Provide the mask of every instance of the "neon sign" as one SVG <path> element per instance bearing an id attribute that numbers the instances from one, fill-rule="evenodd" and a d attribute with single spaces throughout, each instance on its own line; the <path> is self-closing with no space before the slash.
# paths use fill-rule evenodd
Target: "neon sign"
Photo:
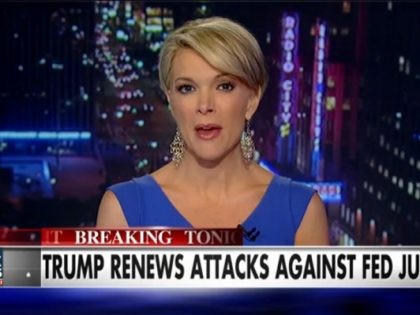
<path id="1" fill-rule="evenodd" d="M 293 118 L 292 113 L 296 105 L 297 86 L 295 82 L 297 63 L 298 33 L 298 18 L 297 14 L 292 14 L 284 13 L 282 20 L 282 34 L 281 39 L 282 47 L 281 70 L 280 97 L 279 115 L 280 119 L 279 126 L 281 139 L 290 135 L 292 120 Z"/>
<path id="2" fill-rule="evenodd" d="M 302 184 L 304 184 L 312 188 L 317 191 L 319 195 L 324 202 L 340 202 L 342 199 L 342 183 L 340 182 L 302 182 Z"/>
<path id="3" fill-rule="evenodd" d="M 326 48 L 326 23 L 317 22 L 317 28 L 315 50 L 313 80 L 312 107 L 312 115 L 311 130 L 313 138 L 313 151 L 316 152 L 320 151 L 321 138 L 322 134 L 322 111 L 324 99 L 325 83 L 325 74 L 327 49 Z"/>
<path id="4" fill-rule="evenodd" d="M 323 109 L 326 82 L 325 78 L 327 55 L 328 49 L 326 32 L 327 34 L 327 27 L 325 22 L 318 20 L 316 26 L 315 48 L 314 57 L 312 92 L 311 115 L 311 125 L 310 129 L 312 140 L 312 155 L 311 159 L 312 163 L 311 170 L 312 176 L 316 178 L 319 182 L 323 177 L 323 165 L 324 161 L 322 155 L 322 143 L 321 143 L 323 135 Z"/>

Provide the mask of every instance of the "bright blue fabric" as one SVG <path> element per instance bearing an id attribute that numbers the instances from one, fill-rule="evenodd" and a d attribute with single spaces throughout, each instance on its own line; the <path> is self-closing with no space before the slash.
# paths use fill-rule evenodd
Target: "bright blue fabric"
<path id="1" fill-rule="evenodd" d="M 297 183 L 288 178 L 274 175 L 272 180 L 259 204 L 249 217 L 243 222 L 238 222 L 248 231 L 255 227 L 260 233 L 255 241 L 244 239 L 244 245 L 293 245 L 295 234 L 303 217 L 309 202 L 314 193 L 313 189 L 302 184 Z M 190 223 L 177 211 L 152 176 L 147 175 L 114 185 L 108 188 L 115 194 L 123 210 L 126 219 L 130 227 L 158 226 L 163 227 L 191 227 Z"/>

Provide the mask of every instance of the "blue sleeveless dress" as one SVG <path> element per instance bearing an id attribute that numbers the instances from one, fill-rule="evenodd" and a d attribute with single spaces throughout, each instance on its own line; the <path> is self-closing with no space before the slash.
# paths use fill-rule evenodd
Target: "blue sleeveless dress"
<path id="1" fill-rule="evenodd" d="M 302 184 L 297 183 L 288 178 L 274 175 L 260 202 L 248 218 L 243 222 L 239 222 L 247 232 L 255 228 L 255 232 L 260 231 L 255 240 L 244 239 L 244 245 L 294 245 L 295 234 L 304 215 L 309 202 L 314 193 L 313 189 Z M 151 226 L 192 228 L 191 224 L 177 211 L 153 177 L 148 174 L 128 181 L 111 186 L 107 188 L 114 193 L 120 204 L 126 219 L 130 227 L 140 227 Z"/>

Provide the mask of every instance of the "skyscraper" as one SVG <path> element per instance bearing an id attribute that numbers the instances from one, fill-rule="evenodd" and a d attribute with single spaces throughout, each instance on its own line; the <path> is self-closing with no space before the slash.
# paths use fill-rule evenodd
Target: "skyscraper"
<path id="1" fill-rule="evenodd" d="M 378 4 L 372 3 L 368 5 L 367 52 L 367 60 L 364 77 L 363 101 L 361 111 L 362 121 L 358 139 L 360 147 L 358 181 L 354 186 L 350 187 L 349 202 L 342 210 L 343 217 L 357 217 L 352 227 L 350 220 L 345 220 L 360 244 L 418 244 L 420 240 L 419 234 L 420 230 L 420 63 L 420 45 L 418 39 L 420 24 L 418 17 L 419 8 L 418 4 L 388 2 Z"/>

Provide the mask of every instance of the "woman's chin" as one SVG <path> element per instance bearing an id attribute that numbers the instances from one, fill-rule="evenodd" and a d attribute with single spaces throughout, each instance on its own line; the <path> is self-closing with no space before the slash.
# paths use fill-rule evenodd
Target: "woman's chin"
<path id="1" fill-rule="evenodd" d="M 214 152 L 207 152 L 207 154 L 204 154 L 204 152 L 197 153 L 193 153 L 191 154 L 191 158 L 195 160 L 199 165 L 208 168 L 215 167 L 219 165 L 225 160 L 229 159 L 229 152 L 217 152 L 217 153 L 213 151 Z"/>
<path id="2" fill-rule="evenodd" d="M 194 157 L 197 163 L 201 166 L 209 168 L 214 167 L 218 165 L 222 162 L 223 158 L 221 156 L 211 155 L 197 155 Z"/>

